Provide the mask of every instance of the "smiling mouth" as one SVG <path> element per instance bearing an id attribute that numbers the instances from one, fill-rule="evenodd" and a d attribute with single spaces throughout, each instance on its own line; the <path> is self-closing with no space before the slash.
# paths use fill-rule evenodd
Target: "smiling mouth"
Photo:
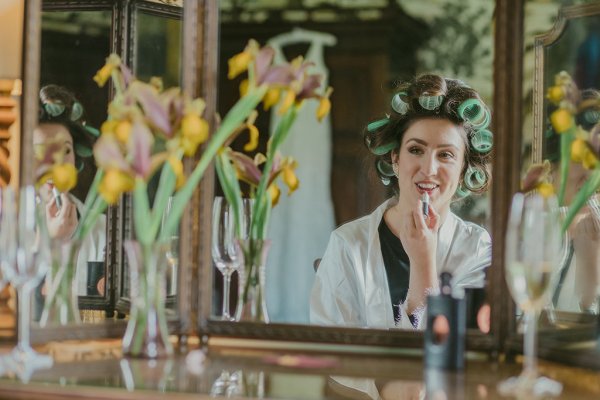
<path id="1" fill-rule="evenodd" d="M 439 187 L 439 185 L 431 183 L 416 183 L 418 190 L 421 193 L 427 192 L 429 194 L 435 189 Z"/>

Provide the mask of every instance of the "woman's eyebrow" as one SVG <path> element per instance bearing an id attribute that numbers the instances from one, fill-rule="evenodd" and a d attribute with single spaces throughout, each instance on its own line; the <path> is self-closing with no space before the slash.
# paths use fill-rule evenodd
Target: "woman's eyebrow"
<path id="1" fill-rule="evenodd" d="M 411 138 L 406 141 L 407 145 L 409 142 L 414 141 L 418 143 L 419 144 L 426 146 L 428 145 L 428 142 L 425 141 L 421 139 L 415 138 Z M 458 148 L 455 144 L 447 143 L 449 144 L 442 143 L 444 144 L 439 144 L 435 147 L 440 148 L 450 147 L 458 149 Z"/>

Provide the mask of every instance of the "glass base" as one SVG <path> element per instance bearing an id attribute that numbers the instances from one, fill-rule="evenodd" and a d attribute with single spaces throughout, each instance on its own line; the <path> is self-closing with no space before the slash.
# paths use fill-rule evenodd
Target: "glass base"
<path id="1" fill-rule="evenodd" d="M 14 373 L 23 383 L 28 383 L 35 371 L 52 368 L 53 362 L 53 358 L 48 355 L 38 353 L 30 347 L 29 348 L 16 346 L 9 354 L 3 356 L 0 362 L 3 365 L 5 374 Z"/>
<path id="2" fill-rule="evenodd" d="M 534 374 L 530 374 L 523 372 L 520 376 L 508 378 L 497 385 L 498 392 L 503 396 L 514 396 L 520 398 L 545 397 L 555 397 L 561 394 L 563 387 L 561 383 L 552 379 Z"/>

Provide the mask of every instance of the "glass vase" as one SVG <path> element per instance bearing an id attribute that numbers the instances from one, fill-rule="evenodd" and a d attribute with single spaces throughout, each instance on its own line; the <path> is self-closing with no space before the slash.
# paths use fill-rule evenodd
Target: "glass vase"
<path id="1" fill-rule="evenodd" d="M 127 255 L 130 278 L 130 312 L 125 334 L 123 338 L 123 354 L 127 356 L 146 358 L 159 358 L 173 355 L 173 349 L 169 339 L 165 305 L 166 297 L 166 277 L 168 244 L 153 244 L 145 246 L 135 241 L 125 241 L 124 246 Z"/>
<path id="2" fill-rule="evenodd" d="M 81 245 L 80 241 L 55 242 L 53 245 L 51 268 L 46 277 L 45 288 L 45 298 L 44 305 L 40 320 L 40 326 L 79 324 L 81 321 L 78 304 L 78 297 L 76 276 L 77 262 Z"/>
<path id="3" fill-rule="evenodd" d="M 271 244 L 271 240 L 253 239 L 239 241 L 243 254 L 243 266 L 239 270 L 238 303 L 236 313 L 236 321 L 258 322 L 263 323 L 269 323 L 266 301 L 265 281 L 266 261 Z"/>

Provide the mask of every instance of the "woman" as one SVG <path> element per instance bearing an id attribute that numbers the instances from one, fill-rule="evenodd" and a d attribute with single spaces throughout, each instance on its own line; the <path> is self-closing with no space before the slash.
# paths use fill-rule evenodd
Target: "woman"
<path id="1" fill-rule="evenodd" d="M 485 270 L 491 263 L 491 241 L 488 233 L 481 227 L 462 220 L 450 211 L 450 204 L 455 199 L 471 193 L 481 193 L 488 188 L 491 144 L 491 132 L 487 129 L 491 114 L 477 93 L 462 82 L 433 75 L 424 75 L 409 83 L 402 84 L 392 100 L 391 116 L 369 124 L 365 138 L 366 145 L 376 156 L 376 169 L 384 184 L 392 185 L 396 195 L 381 205 L 371 214 L 342 226 L 332 233 L 328 247 L 318 269 L 311 299 L 311 322 L 315 324 L 389 328 L 424 329 L 423 318 L 427 295 L 438 291 L 438 276 L 443 271 L 452 272 L 454 290 L 484 286 Z"/>
<path id="2" fill-rule="evenodd" d="M 57 162 L 72 164 L 81 172 L 85 164 L 83 159 L 92 155 L 92 147 L 95 137 L 99 133 L 94 129 L 86 126 L 83 122 L 83 109 L 81 105 L 71 93 L 64 88 L 56 85 L 46 85 L 40 91 L 40 109 L 39 124 L 33 133 L 33 145 L 39 162 L 40 158 Z M 52 181 L 47 181 L 38 189 L 41 200 L 45 205 L 47 226 L 50 237 L 57 243 L 64 243 L 71 238 L 77 227 L 79 216 L 83 209 L 83 203 L 70 193 L 59 193 L 54 186 Z M 105 217 L 101 216 L 82 244 L 78 257 L 77 270 L 78 291 L 79 295 L 87 295 L 88 262 L 103 261 L 105 256 L 106 232 L 106 224 Z M 43 165 L 37 169 L 44 171 Z M 99 265 L 95 263 L 90 265 Z"/>

